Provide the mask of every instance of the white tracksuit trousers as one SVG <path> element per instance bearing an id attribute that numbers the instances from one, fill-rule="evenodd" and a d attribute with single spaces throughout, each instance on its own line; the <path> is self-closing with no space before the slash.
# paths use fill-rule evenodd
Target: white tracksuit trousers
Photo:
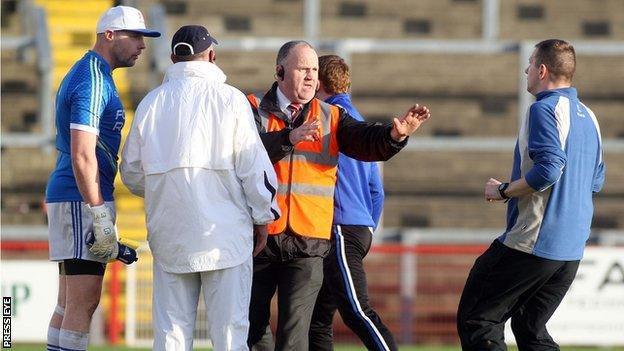
<path id="1" fill-rule="evenodd" d="M 193 336 L 201 288 L 206 306 L 206 318 L 209 334 L 215 351 L 238 351 L 249 350 L 246 343 L 249 325 L 248 317 L 253 268 L 251 256 L 247 261 L 237 266 L 219 270 L 178 274 L 165 272 L 155 260 L 153 266 L 153 298 L 152 303 L 154 338 L 153 349 L 157 351 L 193 351 Z"/>

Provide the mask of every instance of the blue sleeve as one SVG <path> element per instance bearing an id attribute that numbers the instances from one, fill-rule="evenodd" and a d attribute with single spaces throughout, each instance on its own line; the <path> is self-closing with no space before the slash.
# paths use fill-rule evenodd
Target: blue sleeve
<path id="1" fill-rule="evenodd" d="M 595 171 L 595 173 L 593 182 L 592 187 L 592 191 L 593 193 L 597 193 L 602 189 L 605 179 L 605 171 L 606 167 L 603 160 L 601 160 Z"/>
<path id="2" fill-rule="evenodd" d="M 535 103 L 530 107 L 529 120 L 528 151 L 530 157 L 533 161 L 534 165 L 526 174 L 525 179 L 530 187 L 538 191 L 543 191 L 559 180 L 566 162 L 566 155 L 563 149 L 566 146 L 561 144 L 559 137 L 559 133 L 553 108 L 543 103 Z"/>
<path id="3" fill-rule="evenodd" d="M 379 168 L 375 162 L 371 162 L 371 174 L 369 182 L 371 194 L 372 206 L 373 206 L 371 215 L 373 220 L 375 224 L 375 229 L 378 227 L 383 207 L 384 201 L 384 195 L 383 184 L 380 175 Z"/>
<path id="4" fill-rule="evenodd" d="M 77 85 L 73 90 L 70 96 L 71 115 L 70 120 L 71 127 L 84 130 L 96 132 L 99 131 L 99 122 L 109 98 L 108 90 L 103 78 L 96 73 L 94 77 L 90 77 Z"/>

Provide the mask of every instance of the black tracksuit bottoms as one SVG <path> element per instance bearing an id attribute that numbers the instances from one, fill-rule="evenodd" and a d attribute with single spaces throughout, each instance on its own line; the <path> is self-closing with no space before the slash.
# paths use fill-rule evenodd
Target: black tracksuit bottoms
<path id="1" fill-rule="evenodd" d="M 545 325 L 559 305 L 575 277 L 580 261 L 559 261 L 542 258 L 507 247 L 496 239 L 492 244 L 476 261 L 468 277 L 460 300 L 457 317 L 457 327 L 463 350 L 477 351 L 490 350 L 507 350 L 504 338 L 504 327 L 507 320 L 511 317 L 511 325 L 519 350 L 559 350 L 559 346 L 548 333 Z"/>
<path id="2" fill-rule="evenodd" d="M 366 276 L 363 264 L 363 260 L 370 248 L 372 240 L 372 233 L 370 228 L 365 226 L 357 226 L 333 225 L 332 245 L 329 254 L 324 260 L 324 280 L 314 310 L 310 330 L 309 350 L 313 351 L 322 350 L 333 350 L 332 340 L 333 336 L 332 329 L 333 316 L 337 308 L 346 325 L 356 334 L 369 350 L 396 350 L 397 346 L 391 333 L 370 305 L 368 298 Z"/>

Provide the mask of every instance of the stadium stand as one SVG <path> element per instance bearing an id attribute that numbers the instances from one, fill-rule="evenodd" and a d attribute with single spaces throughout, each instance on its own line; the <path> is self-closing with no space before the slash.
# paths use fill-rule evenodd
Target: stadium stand
<path id="1" fill-rule="evenodd" d="M 433 38 L 456 39 L 474 39 L 480 37 L 481 15 L 481 6 L 479 2 L 470 0 L 458 1 L 438 1 L 432 0 L 415 2 L 407 0 L 385 2 L 376 0 L 354 1 L 336 1 L 326 0 L 321 2 L 321 37 L 333 38 L 355 37 L 364 38 Z"/>
<path id="2" fill-rule="evenodd" d="M 6 148 L 2 147 L 2 165 L 1 169 L 2 183 L 1 217 L 2 223 L 23 224 L 45 224 L 45 215 L 43 208 L 42 193 L 49 170 L 54 163 L 50 163 L 39 149 L 21 148 Z M 40 128 L 36 118 L 38 109 L 37 90 L 38 80 L 34 63 L 34 58 L 25 51 L 17 47 L 2 50 L 2 79 L 0 85 L 1 91 L 2 133 L 30 133 L 37 132 Z M 22 35 L 22 19 L 18 14 L 18 2 L 2 1 L 2 37 Z"/>
<path id="3" fill-rule="evenodd" d="M 602 0 L 597 2 L 578 0 L 566 1 L 562 0 L 541 2 L 526 0 L 506 0 L 501 7 L 500 18 L 500 34 L 503 39 L 520 39 L 543 38 L 546 32 L 550 37 L 559 37 L 573 39 L 621 40 L 624 36 L 624 3 L 620 1 Z"/>

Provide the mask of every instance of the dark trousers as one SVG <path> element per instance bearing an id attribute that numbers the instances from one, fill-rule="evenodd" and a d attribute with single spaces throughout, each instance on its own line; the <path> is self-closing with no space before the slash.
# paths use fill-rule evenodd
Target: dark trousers
<path id="1" fill-rule="evenodd" d="M 356 334 L 369 350 L 397 350 L 393 336 L 370 305 L 368 298 L 366 276 L 363 265 L 363 260 L 370 248 L 372 240 L 371 230 L 365 226 L 333 226 L 332 246 L 329 254 L 324 260 L 324 282 L 316 302 L 310 329 L 310 350 L 333 350 L 332 341 L 333 337 L 332 328 L 333 317 L 337 308 L 346 325 Z"/>
<path id="2" fill-rule="evenodd" d="M 323 274 L 322 257 L 314 257 L 296 258 L 283 261 L 268 258 L 260 254 L 254 260 L 254 269 L 249 317 L 250 323 L 248 342 L 248 346 L 252 347 L 260 341 L 267 330 L 269 324 L 271 300 L 276 290 L 278 294 L 278 319 L 275 340 L 275 350 L 308 350 L 308 332 L 315 302 L 323 281 Z"/>
<path id="3" fill-rule="evenodd" d="M 476 261 L 469 275 L 460 300 L 457 317 L 458 331 L 463 350 L 507 350 L 504 340 L 504 324 L 510 317 L 513 332 L 520 351 L 529 350 L 559 350 L 559 346 L 548 333 L 546 324 L 562 300 L 574 279 L 579 265 L 579 261 L 558 261 L 546 259 L 512 249 L 495 240 L 492 244 Z"/>

